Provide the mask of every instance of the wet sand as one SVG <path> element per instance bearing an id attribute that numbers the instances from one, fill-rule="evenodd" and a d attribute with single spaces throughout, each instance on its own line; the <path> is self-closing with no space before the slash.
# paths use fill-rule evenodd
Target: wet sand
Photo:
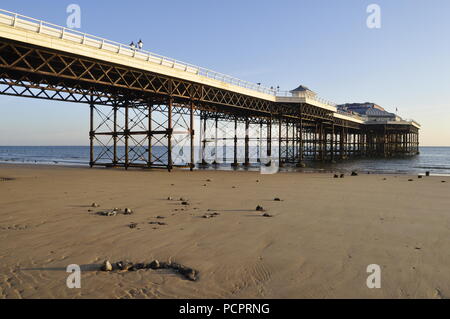
<path id="1" fill-rule="evenodd" d="M 384 175 L 364 175 L 334 179 L 332 174 L 281 173 L 274 175 L 261 175 L 256 172 L 188 171 L 150 171 L 14 165 L 0 165 L 0 298 L 445 298 L 450 297 L 450 178 Z M 180 263 L 199 271 L 199 280 L 194 282 L 168 270 L 142 270 L 130 272 L 102 272 L 98 270 L 106 258 L 112 262 L 123 260 L 148 263 L 155 259 Z M 68 289 L 66 266 L 76 263 L 82 267 L 81 289 Z M 381 289 L 367 289 L 368 264 L 381 265 Z M 95 213 L 115 208 L 132 208 L 134 215 L 101 216 Z M 272 217 L 264 217 L 254 208 L 263 206 Z M 188 199 L 190 206 L 181 205 L 180 198 Z M 219 213 L 211 218 L 201 218 L 206 214 Z M 98 208 L 90 207 L 93 202 L 100 204 Z"/>

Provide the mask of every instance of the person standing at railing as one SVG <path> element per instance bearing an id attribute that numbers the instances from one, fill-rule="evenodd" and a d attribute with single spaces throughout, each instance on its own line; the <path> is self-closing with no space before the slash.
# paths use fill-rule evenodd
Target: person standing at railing
<path id="1" fill-rule="evenodd" d="M 133 41 L 130 43 L 130 47 L 133 49 L 137 48 L 136 47 Z"/>
<path id="2" fill-rule="evenodd" d="M 138 47 L 140 51 L 141 50 L 143 49 L 143 45 L 144 45 L 143 41 L 140 39 L 138 43 Z"/>

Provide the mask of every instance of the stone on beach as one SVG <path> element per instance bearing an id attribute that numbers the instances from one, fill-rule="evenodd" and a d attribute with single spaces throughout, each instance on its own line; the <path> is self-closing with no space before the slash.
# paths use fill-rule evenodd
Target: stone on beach
<path id="1" fill-rule="evenodd" d="M 94 202 L 95 203 L 92 203 L 91 207 L 96 208 L 100 207 L 100 205 Z"/>
<path id="2" fill-rule="evenodd" d="M 123 212 L 124 215 L 132 215 L 133 213 L 133 211 L 129 208 L 125 208 Z"/>
<path id="3" fill-rule="evenodd" d="M 281 199 L 277 197 L 273 199 L 275 200 L 273 201 L 279 201 L 277 202 L 281 201 Z"/>
<path id="4" fill-rule="evenodd" d="M 115 210 L 111 210 L 107 211 L 99 212 L 100 215 L 109 217 L 114 216 L 118 215 L 117 214 L 117 211 Z"/>
<path id="5" fill-rule="evenodd" d="M 261 216 L 266 217 L 273 217 L 273 216 L 267 213 L 265 213 Z"/>
<path id="6" fill-rule="evenodd" d="M 128 271 L 134 266 L 133 263 L 129 262 L 125 262 L 121 261 L 116 264 L 121 271 Z"/>
<path id="7" fill-rule="evenodd" d="M 147 267 L 150 269 L 151 269 L 155 270 L 160 268 L 160 262 L 157 260 L 152 261 Z"/>
<path id="8" fill-rule="evenodd" d="M 109 272 L 113 270 L 113 268 L 111 264 L 108 260 L 106 260 L 103 265 L 101 269 L 102 271 Z"/>
<path id="9" fill-rule="evenodd" d="M 191 281 L 197 281 L 198 277 L 197 279 L 198 272 L 193 269 L 186 267 L 180 267 L 182 268 L 178 269 L 178 272 L 182 275 L 187 279 Z"/>
<path id="10" fill-rule="evenodd" d="M 351 176 L 358 176 L 358 173 L 355 171 L 354 170 L 351 174 Z M 369 173 L 370 175 L 370 172 Z"/>
<path id="11" fill-rule="evenodd" d="M 256 211 L 265 211 L 265 210 L 262 206 L 258 205 L 256 208 Z"/>

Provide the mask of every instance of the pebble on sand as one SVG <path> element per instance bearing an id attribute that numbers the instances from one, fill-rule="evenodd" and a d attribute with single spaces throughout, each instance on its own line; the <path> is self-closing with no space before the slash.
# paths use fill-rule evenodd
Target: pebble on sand
<path id="1" fill-rule="evenodd" d="M 258 205 L 256 208 L 256 211 L 265 211 L 265 210 L 262 206 Z"/>
<path id="2" fill-rule="evenodd" d="M 345 176 L 345 174 L 340 174 L 340 178 L 344 178 Z"/>
<path id="3" fill-rule="evenodd" d="M 273 216 L 267 213 L 265 213 L 261 216 L 266 217 L 273 217 Z"/>
<path id="4" fill-rule="evenodd" d="M 358 176 L 358 173 L 354 171 L 351 173 L 351 176 Z M 370 172 L 369 173 L 370 175 Z"/>
<path id="5" fill-rule="evenodd" d="M 186 206 L 190 205 L 189 202 L 185 201 L 184 200 L 181 204 L 181 205 Z"/>
<path id="6" fill-rule="evenodd" d="M 131 209 L 127 208 L 125 208 L 123 213 L 125 214 L 123 215 L 132 215 L 133 213 L 133 211 Z"/>
<path id="7" fill-rule="evenodd" d="M 100 207 L 100 205 L 94 202 L 95 203 L 92 203 L 91 207 L 96 208 Z"/>
<path id="8" fill-rule="evenodd" d="M 277 197 L 273 199 L 275 200 L 273 201 L 279 201 L 277 202 L 281 201 L 281 199 Z"/>
<path id="9" fill-rule="evenodd" d="M 154 269 L 155 270 L 160 268 L 160 264 L 158 260 L 155 260 L 153 261 L 149 264 L 148 264 L 147 268 L 152 269 Z"/>
<path id="10" fill-rule="evenodd" d="M 113 268 L 111 264 L 108 260 L 106 260 L 103 265 L 101 269 L 102 271 L 109 272 L 113 270 Z"/>
<path id="11" fill-rule="evenodd" d="M 339 175 L 335 174 L 334 177 L 335 179 L 339 178 Z"/>
<path id="12" fill-rule="evenodd" d="M 115 210 L 111 210 L 107 211 L 100 212 L 97 214 L 101 214 L 99 215 L 110 217 L 115 216 L 117 215 L 117 211 Z"/>
<path id="13" fill-rule="evenodd" d="M 133 263 L 129 262 L 126 262 L 120 261 L 116 263 L 116 267 L 117 266 L 119 270 L 123 271 L 127 271 L 131 269 L 134 266 Z"/>

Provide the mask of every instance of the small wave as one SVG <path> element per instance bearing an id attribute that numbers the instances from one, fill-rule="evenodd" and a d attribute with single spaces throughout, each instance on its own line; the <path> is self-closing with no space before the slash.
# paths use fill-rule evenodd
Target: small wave
<path id="1" fill-rule="evenodd" d="M 418 166 L 413 168 L 426 169 L 444 170 L 450 170 L 450 167 L 446 166 Z"/>

